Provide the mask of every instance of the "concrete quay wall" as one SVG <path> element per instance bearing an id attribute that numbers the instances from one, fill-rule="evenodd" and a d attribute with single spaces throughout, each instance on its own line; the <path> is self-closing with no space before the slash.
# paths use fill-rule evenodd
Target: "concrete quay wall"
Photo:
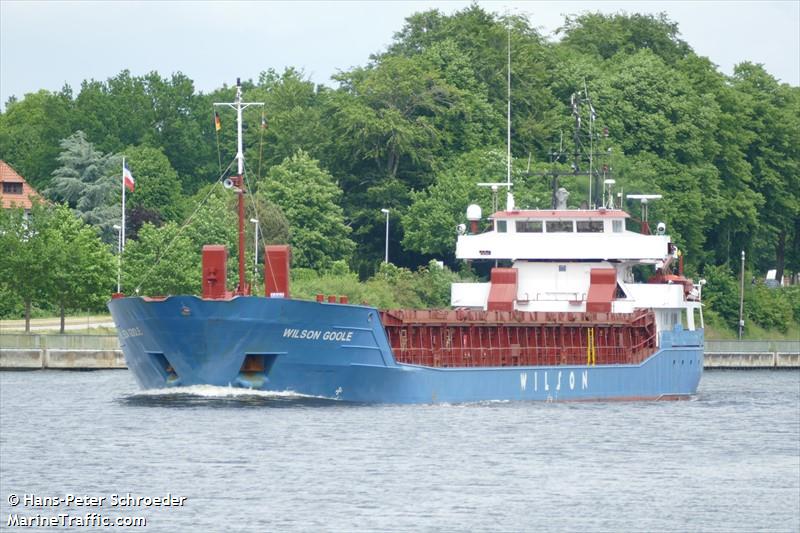
<path id="1" fill-rule="evenodd" d="M 43 350 L 37 349 L 0 349 L 0 369 L 39 369 L 44 368 L 44 357 Z"/>
<path id="2" fill-rule="evenodd" d="M 127 369 L 122 350 L 51 349 L 15 349 L 1 348 L 0 353 L 0 370 L 50 369 L 77 370 L 104 369 Z"/>
<path id="3" fill-rule="evenodd" d="M 113 335 L 69 335 L 1 334 L 0 339 L 0 369 L 102 369 L 127 368 L 119 345 L 118 338 Z M 717 341 L 707 340 L 704 355 L 704 368 L 717 368 L 760 369 L 800 368 L 800 341 Z"/>
<path id="4" fill-rule="evenodd" d="M 704 368 L 725 368 L 748 369 L 795 368 L 800 368 L 800 352 L 704 352 Z"/>

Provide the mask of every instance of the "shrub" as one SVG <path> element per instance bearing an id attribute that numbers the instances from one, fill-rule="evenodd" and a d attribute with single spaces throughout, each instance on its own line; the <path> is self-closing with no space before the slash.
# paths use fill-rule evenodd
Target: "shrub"
<path id="1" fill-rule="evenodd" d="M 705 305 L 714 313 L 720 317 L 726 327 L 735 328 L 738 322 L 739 298 L 739 286 L 727 265 L 714 266 L 706 265 L 703 274 L 707 282 L 703 290 L 703 300 Z"/>
<path id="2" fill-rule="evenodd" d="M 792 310 L 787 297 L 782 289 L 771 289 L 760 283 L 751 286 L 745 290 L 745 311 L 747 318 L 764 329 L 776 329 L 784 333 L 787 331 L 789 324 L 792 320 Z"/>
<path id="3" fill-rule="evenodd" d="M 365 282 L 360 283 L 356 274 L 350 271 L 343 261 L 333 263 L 327 271 L 319 274 L 310 269 L 297 268 L 292 271 L 292 293 L 295 298 L 313 299 L 317 294 L 347 296 L 352 303 L 366 303 L 381 309 L 410 308 L 437 308 L 448 307 L 450 302 L 450 284 L 463 278 L 459 275 L 433 261 L 416 272 L 391 264 L 382 264 L 375 276 Z"/>

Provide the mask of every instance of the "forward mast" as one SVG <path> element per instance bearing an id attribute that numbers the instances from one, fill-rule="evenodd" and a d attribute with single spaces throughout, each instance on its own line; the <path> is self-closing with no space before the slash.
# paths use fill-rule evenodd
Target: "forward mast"
<path id="1" fill-rule="evenodd" d="M 214 103 L 213 106 L 226 106 L 235 110 L 237 114 L 237 153 L 235 157 L 237 161 L 237 175 L 224 181 L 225 187 L 233 189 L 238 195 L 238 265 L 239 281 L 235 291 L 235 295 L 248 295 L 252 292 L 250 285 L 246 283 L 245 264 L 245 212 L 244 197 L 245 191 L 244 168 L 243 138 L 242 131 L 242 114 L 244 109 L 251 106 L 263 106 L 264 102 L 243 102 L 240 78 L 236 79 L 236 96 L 234 102 L 226 103 Z"/>

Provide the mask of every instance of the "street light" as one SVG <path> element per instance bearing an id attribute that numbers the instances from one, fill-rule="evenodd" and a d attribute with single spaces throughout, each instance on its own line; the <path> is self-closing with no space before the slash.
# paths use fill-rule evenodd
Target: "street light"
<path id="1" fill-rule="evenodd" d="M 250 222 L 255 225 L 254 242 L 254 271 L 253 284 L 255 285 L 257 279 L 258 261 L 258 247 L 259 225 L 259 220 L 251 217 Z"/>
<path id="2" fill-rule="evenodd" d="M 385 244 L 385 263 L 389 263 L 389 253 L 388 249 L 389 245 L 389 209 L 383 207 L 380 211 L 386 215 Z"/>
<path id="3" fill-rule="evenodd" d="M 117 289 L 117 293 L 121 293 L 121 255 L 122 239 L 121 226 L 114 224 L 113 228 L 118 234 L 118 255 Z"/>
<path id="4" fill-rule="evenodd" d="M 745 260 L 745 252 L 743 249 L 741 252 L 740 283 L 740 305 L 739 314 L 738 335 L 738 339 L 741 340 L 742 339 L 744 324 L 743 313 L 744 291 Z"/>

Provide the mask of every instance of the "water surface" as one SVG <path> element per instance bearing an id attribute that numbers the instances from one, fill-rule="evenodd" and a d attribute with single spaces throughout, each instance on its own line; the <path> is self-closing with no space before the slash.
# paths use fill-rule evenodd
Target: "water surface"
<path id="1" fill-rule="evenodd" d="M 385 406 L 355 405 L 289 395 L 255 394 L 215 387 L 194 387 L 186 393 L 141 393 L 127 371 L 67 372 L 60 371 L 0 372 L 0 529 L 7 530 L 9 513 L 24 515 L 95 512 L 107 516 L 144 516 L 148 526 L 130 531 L 513 531 L 800 531 L 800 371 L 706 371 L 694 401 L 544 404 L 508 402 L 459 405 Z M 170 495 L 187 498 L 183 507 L 10 507 L 9 494 L 64 495 L 69 493 L 110 498 L 112 494 L 151 497 Z"/>

